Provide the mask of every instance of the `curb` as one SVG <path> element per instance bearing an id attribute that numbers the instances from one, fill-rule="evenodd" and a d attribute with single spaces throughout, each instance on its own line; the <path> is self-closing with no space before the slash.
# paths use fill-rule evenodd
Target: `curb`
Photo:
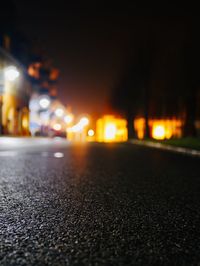
<path id="1" fill-rule="evenodd" d="M 161 143 L 157 143 L 149 141 L 139 140 L 130 140 L 129 142 L 133 144 L 143 146 L 159 149 L 169 151 L 176 153 L 187 155 L 195 157 L 199 157 L 200 159 L 200 151 L 192 149 L 180 147 L 176 147 L 171 145 L 166 145 Z"/>

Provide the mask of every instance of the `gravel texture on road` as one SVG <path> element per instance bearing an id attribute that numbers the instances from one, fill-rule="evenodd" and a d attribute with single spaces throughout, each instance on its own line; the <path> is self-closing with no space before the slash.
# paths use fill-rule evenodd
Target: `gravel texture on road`
<path id="1" fill-rule="evenodd" d="M 99 265 L 200 265 L 200 159 L 148 148 L 125 144 L 110 144 L 64 145 L 60 144 L 30 147 L 13 151 L 5 151 L 0 153 L 0 265 Z"/>

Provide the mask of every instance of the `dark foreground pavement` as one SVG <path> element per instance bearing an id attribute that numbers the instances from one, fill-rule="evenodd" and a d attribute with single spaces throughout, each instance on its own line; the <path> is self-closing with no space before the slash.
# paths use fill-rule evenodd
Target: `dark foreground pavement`
<path id="1" fill-rule="evenodd" d="M 125 144 L 107 145 L 102 144 L 70 145 L 66 143 L 61 143 L 38 145 L 36 141 L 33 145 L 21 148 L 15 147 L 6 151 L 0 151 L 0 265 L 164 265 L 200 265 L 200 159 L 184 156 L 162 151 Z"/>

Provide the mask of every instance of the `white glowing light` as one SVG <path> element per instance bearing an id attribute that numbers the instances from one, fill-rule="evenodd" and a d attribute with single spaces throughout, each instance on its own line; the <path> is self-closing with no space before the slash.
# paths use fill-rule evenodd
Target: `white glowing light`
<path id="1" fill-rule="evenodd" d="M 86 117 L 82 117 L 84 118 L 81 118 L 79 124 L 81 124 L 79 125 L 83 127 L 88 125 L 89 123 L 89 119 Z"/>
<path id="2" fill-rule="evenodd" d="M 82 130 L 82 126 L 80 124 L 76 124 L 78 125 L 74 125 L 71 129 L 71 132 L 80 132 Z"/>
<path id="3" fill-rule="evenodd" d="M 64 114 L 64 110 L 61 108 L 59 108 L 55 110 L 55 113 L 57 117 L 62 117 Z"/>
<path id="4" fill-rule="evenodd" d="M 105 132 L 105 139 L 108 140 L 114 140 L 115 138 L 116 132 L 116 128 L 115 124 L 110 123 L 106 125 Z"/>
<path id="5" fill-rule="evenodd" d="M 49 107 L 50 103 L 50 101 L 48 97 L 44 97 L 39 100 L 39 105 L 40 103 L 41 108 L 45 109 Z"/>
<path id="6" fill-rule="evenodd" d="M 16 80 L 19 76 L 20 74 L 16 67 L 12 66 L 8 67 L 4 70 L 5 79 L 11 81 L 12 81 Z"/>
<path id="7" fill-rule="evenodd" d="M 90 129 L 88 132 L 88 136 L 93 137 L 94 135 L 94 130 Z"/>
<path id="8" fill-rule="evenodd" d="M 153 133 L 152 131 L 153 138 L 160 140 L 164 139 L 165 137 L 165 132 L 166 134 L 165 129 L 165 127 L 161 125 L 156 125 L 158 126 L 153 127 Z"/>
<path id="9" fill-rule="evenodd" d="M 66 115 L 64 118 L 64 120 L 66 124 L 70 124 L 73 120 L 73 116 L 71 115 Z"/>
<path id="10" fill-rule="evenodd" d="M 53 127 L 53 129 L 57 131 L 61 130 L 62 126 L 59 124 L 54 124 Z"/>

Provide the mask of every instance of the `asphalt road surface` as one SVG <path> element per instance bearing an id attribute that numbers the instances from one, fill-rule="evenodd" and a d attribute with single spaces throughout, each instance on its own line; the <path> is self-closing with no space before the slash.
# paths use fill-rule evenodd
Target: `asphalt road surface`
<path id="1" fill-rule="evenodd" d="M 145 147 L 128 144 L 97 144 L 73 145 L 63 141 L 19 139 L 7 139 L 0 147 L 0 265 L 136 265 L 200 265 L 200 159 Z"/>

